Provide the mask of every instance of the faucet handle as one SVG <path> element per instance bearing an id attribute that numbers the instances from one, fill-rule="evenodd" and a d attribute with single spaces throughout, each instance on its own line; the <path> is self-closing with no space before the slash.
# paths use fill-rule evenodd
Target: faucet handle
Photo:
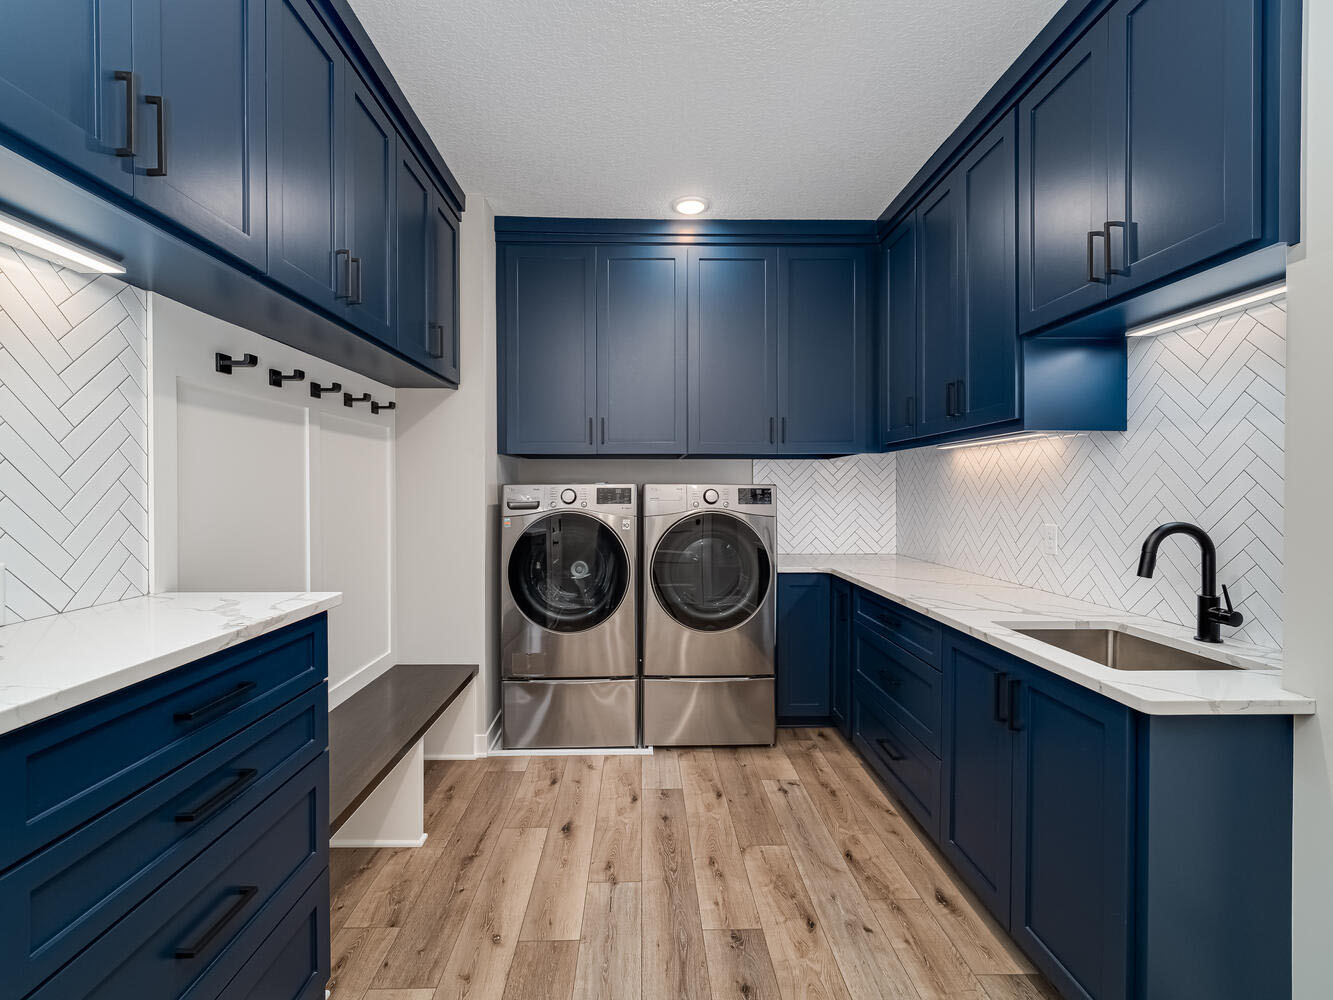
<path id="1" fill-rule="evenodd" d="M 1242 625 L 1244 620 L 1243 614 L 1234 610 L 1227 586 L 1223 585 L 1221 589 L 1227 610 L 1213 609 L 1213 616 L 1219 623 L 1232 627 L 1238 627 Z"/>

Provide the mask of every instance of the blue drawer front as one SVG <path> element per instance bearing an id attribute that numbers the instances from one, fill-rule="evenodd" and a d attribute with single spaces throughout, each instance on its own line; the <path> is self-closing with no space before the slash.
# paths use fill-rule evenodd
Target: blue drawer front
<path id="1" fill-rule="evenodd" d="M 942 732 L 941 723 L 943 702 L 942 673 L 901 649 L 880 635 L 877 630 L 858 623 L 855 633 L 854 658 L 856 681 L 877 691 L 895 718 L 936 756 L 940 755 Z"/>
<path id="2" fill-rule="evenodd" d="M 257 948 L 241 971 L 217 993 L 212 992 L 213 979 L 193 992 L 190 1000 L 212 1000 L 217 997 L 251 1000 L 323 1000 L 324 986 L 330 976 L 329 873 L 325 871 L 286 914 L 278 925 Z M 237 941 L 238 948 L 249 943 Z"/>
<path id="3" fill-rule="evenodd" d="M 327 749 L 327 692 L 322 684 L 17 867 L 0 878 L 0 909 L 8 933 L 0 938 L 0 963 L 7 971 L 0 988 L 2 1000 L 20 998 L 75 955 L 237 821 Z"/>
<path id="4" fill-rule="evenodd" d="M 197 995 L 210 983 L 230 982 L 269 931 L 317 876 L 328 868 L 328 757 L 326 752 L 278 790 L 33 994 L 31 1000 L 68 1000 L 73 997 L 102 1000 L 128 1000 L 132 997 L 168 1000 Z"/>
<path id="5" fill-rule="evenodd" d="M 142 789 L 326 678 L 327 650 L 325 615 L 320 615 L 0 737 L 0 868 L 0 872 Z"/>
<path id="6" fill-rule="evenodd" d="M 873 768 L 881 775 L 931 836 L 938 838 L 941 761 L 895 720 L 877 694 L 864 683 L 857 683 L 853 703 L 853 741 Z"/>
<path id="7" fill-rule="evenodd" d="M 857 621 L 869 624 L 877 628 L 893 642 L 936 669 L 940 669 L 942 637 L 941 627 L 935 622 L 859 588 L 855 590 L 854 604 Z"/>

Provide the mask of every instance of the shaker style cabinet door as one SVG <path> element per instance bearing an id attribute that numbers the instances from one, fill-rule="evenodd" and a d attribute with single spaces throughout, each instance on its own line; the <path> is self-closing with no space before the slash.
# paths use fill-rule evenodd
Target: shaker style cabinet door
<path id="1" fill-rule="evenodd" d="M 394 252 L 397 263 L 394 273 L 393 311 L 396 342 L 399 351 L 414 360 L 425 364 L 434 333 L 431 328 L 433 317 L 430 312 L 430 286 L 434 279 L 433 268 L 432 189 L 424 170 L 413 153 L 400 141 L 395 162 L 395 191 Z"/>
<path id="2" fill-rule="evenodd" d="M 917 383 L 918 336 L 916 227 L 914 218 L 907 220 L 885 239 L 881 248 L 881 312 L 883 353 L 882 358 L 881 443 L 886 446 L 913 439 L 917 432 L 919 397 Z"/>
<path id="3" fill-rule="evenodd" d="M 866 449 L 869 408 L 866 251 L 860 247 L 794 247 L 779 249 L 778 362 L 778 453 L 783 454 L 850 454 Z"/>
<path id="4" fill-rule="evenodd" d="M 260 271 L 266 264 L 266 120 L 265 0 L 134 0 L 134 47 L 138 89 L 134 199 Z"/>
<path id="5" fill-rule="evenodd" d="M 133 162 L 135 148 L 142 148 L 134 131 L 134 112 L 140 86 L 132 74 L 132 0 L 0 0 L 0 128 L 81 172 L 128 195 L 134 189 Z"/>
<path id="6" fill-rule="evenodd" d="M 776 655 L 776 709 L 779 720 L 809 720 L 827 717 L 831 710 L 830 577 L 824 574 L 780 574 L 778 578 L 778 639 Z"/>
<path id="7" fill-rule="evenodd" d="M 345 122 L 346 234 L 348 257 L 347 317 L 354 325 L 392 347 L 395 343 L 393 324 L 394 223 L 395 167 L 397 155 L 397 133 L 370 90 L 353 71 L 346 74 Z"/>
<path id="8" fill-rule="evenodd" d="M 601 454 L 684 454 L 687 448 L 687 255 L 684 247 L 611 245 L 597 249 L 598 286 L 597 291 L 597 446 Z"/>
<path id="9" fill-rule="evenodd" d="M 597 448 L 594 428 L 597 404 L 596 249 L 590 245 L 507 246 L 503 251 L 503 314 L 500 319 L 504 373 L 506 454 L 594 454 Z"/>
<path id="10" fill-rule="evenodd" d="M 955 170 L 928 195 L 916 214 L 918 253 L 918 383 L 921 397 L 917 409 L 917 430 L 919 437 L 943 433 L 960 427 L 958 383 L 963 376 L 965 363 L 963 337 L 962 292 L 962 248 L 964 195 L 960 176 Z"/>
<path id="11" fill-rule="evenodd" d="M 1108 118 L 1107 27 L 1104 17 L 1058 61 L 1020 102 L 1018 130 L 1019 154 L 1019 329 L 1025 333 L 1107 300 L 1105 230 L 1108 190 L 1107 127 Z"/>
<path id="12" fill-rule="evenodd" d="M 1121 0 L 1107 15 L 1110 28 L 1110 219 L 1107 269 L 1113 295 L 1132 290 L 1260 237 L 1263 231 L 1262 166 L 1264 82 L 1262 44 L 1262 0 Z"/>
<path id="13" fill-rule="evenodd" d="M 689 298 L 689 451 L 693 454 L 770 455 L 777 451 L 777 375 L 778 251 L 773 247 L 693 247 L 688 250 Z"/>
<path id="14" fill-rule="evenodd" d="M 347 292 L 348 255 L 343 240 L 343 94 L 347 65 L 334 40 L 303 0 L 268 0 L 268 277 L 329 312 L 339 310 Z"/>
<path id="15" fill-rule="evenodd" d="M 429 313 L 431 318 L 427 346 L 427 364 L 439 372 L 456 387 L 461 383 L 461 343 L 459 285 L 459 218 L 436 192 L 432 198 L 432 256 L 433 281 L 430 286 Z"/>

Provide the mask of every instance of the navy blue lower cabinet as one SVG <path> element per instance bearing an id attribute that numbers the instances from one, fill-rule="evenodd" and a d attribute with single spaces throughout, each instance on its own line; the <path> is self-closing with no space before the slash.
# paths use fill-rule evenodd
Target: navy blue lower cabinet
<path id="1" fill-rule="evenodd" d="M 853 681 L 852 742 L 872 768 L 895 794 L 898 800 L 917 820 L 932 839 L 938 840 L 941 761 L 901 724 L 894 709 L 876 689 L 864 683 L 859 675 Z"/>
<path id="2" fill-rule="evenodd" d="M 971 647 L 946 639 L 944 654 L 944 759 L 940 846 L 946 856 L 993 914 L 1007 915 L 1009 911 L 1011 858 L 1013 732 L 1007 719 L 1010 682 L 1019 683 L 1019 676 L 1010 666 Z"/>
<path id="3" fill-rule="evenodd" d="M 852 635 L 851 586 L 846 580 L 830 577 L 831 603 L 831 655 L 832 667 L 831 720 L 844 736 L 850 738 L 851 732 L 852 668 Z"/>
<path id="4" fill-rule="evenodd" d="M 827 721 L 831 711 L 831 653 L 829 576 L 822 574 L 779 574 L 778 579 L 778 632 L 776 674 L 777 717 L 780 724 Z"/>
<path id="5" fill-rule="evenodd" d="M 1014 733 L 1012 891 L 1010 933 L 1066 998 L 1121 1000 L 1130 996 L 1131 903 L 1134 820 L 1133 783 L 1134 714 L 1126 707 L 1039 669 L 1029 667 L 1008 678 L 1007 725 Z M 1145 814 L 1138 822 L 1154 822 Z"/>

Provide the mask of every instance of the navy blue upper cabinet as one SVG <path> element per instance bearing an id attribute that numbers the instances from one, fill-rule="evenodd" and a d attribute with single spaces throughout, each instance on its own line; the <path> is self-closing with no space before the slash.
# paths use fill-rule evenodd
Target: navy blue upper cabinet
<path id="1" fill-rule="evenodd" d="M 132 158 L 135 138 L 130 120 L 137 95 L 132 63 L 131 0 L 2 0 L 0 8 L 0 128 L 103 183 L 129 194 L 133 189 Z"/>
<path id="2" fill-rule="evenodd" d="M 1064 996 L 1122 1000 L 1129 995 L 1131 856 L 1133 719 L 1127 708 L 1038 669 L 1026 670 L 1009 705 L 1010 727 L 1016 731 L 1013 786 L 1013 860 L 1010 934 L 1033 956 Z"/>
<path id="3" fill-rule="evenodd" d="M 394 202 L 396 183 L 397 134 L 372 93 L 354 72 L 347 72 L 345 111 L 346 246 L 348 252 L 347 311 L 355 324 L 386 343 L 393 344 Z"/>
<path id="4" fill-rule="evenodd" d="M 597 445 L 602 453 L 681 455 L 687 450 L 687 265 L 685 248 L 609 245 L 598 249 L 597 378 Z"/>
<path id="5" fill-rule="evenodd" d="M 769 455 L 777 451 L 777 358 L 778 251 L 773 247 L 691 247 L 688 256 L 689 278 L 689 451 L 694 454 Z"/>
<path id="6" fill-rule="evenodd" d="M 508 452 L 519 454 L 591 454 L 596 452 L 594 429 L 596 409 L 597 353 L 595 247 L 591 245 L 513 246 L 503 248 L 502 310 L 505 436 Z"/>
<path id="7" fill-rule="evenodd" d="M 976 427 L 1015 419 L 1018 415 L 1018 385 L 1016 307 L 1017 284 L 1016 267 L 1016 159 L 1015 120 L 1012 113 L 995 126 L 957 168 L 963 204 L 962 235 L 962 308 L 963 364 L 953 396 L 962 427 Z"/>
<path id="8" fill-rule="evenodd" d="M 461 342 L 459 280 L 459 231 L 461 219 L 437 191 L 432 197 L 432 248 L 431 261 L 433 280 L 429 288 L 430 318 L 426 351 L 427 364 L 439 371 L 453 386 L 461 384 Z"/>
<path id="9" fill-rule="evenodd" d="M 137 147 L 134 198 L 201 237 L 262 271 L 266 261 L 266 131 L 265 0 L 134 0 L 135 67 L 138 73 Z"/>
<path id="10" fill-rule="evenodd" d="M 964 193 L 960 176 L 955 172 L 931 192 L 916 213 L 918 252 L 918 380 L 917 433 L 924 437 L 958 428 L 958 384 L 965 366 L 962 305 L 962 247 L 964 212 Z"/>
<path id="11" fill-rule="evenodd" d="M 343 252 L 343 97 L 347 64 L 330 33 L 302 0 L 269 0 L 268 11 L 268 276 L 326 310 L 336 310 L 346 292 L 347 253 Z"/>
<path id="12" fill-rule="evenodd" d="M 831 653 L 829 576 L 822 574 L 781 574 L 778 578 L 778 630 L 776 660 L 776 711 L 780 721 L 821 720 L 829 716 L 831 707 Z"/>
<path id="13" fill-rule="evenodd" d="M 1263 103 L 1262 0 L 1121 0 L 1109 13 L 1110 93 L 1110 238 L 1108 271 L 1113 295 L 1129 291 L 1262 236 L 1262 201 Z"/>
<path id="14" fill-rule="evenodd" d="M 778 452 L 786 454 L 854 453 L 867 447 L 869 410 L 866 250 L 856 247 L 799 247 L 779 249 L 780 292 L 778 314 Z"/>
<path id="15" fill-rule="evenodd" d="M 1026 332 L 1107 300 L 1105 238 L 1108 198 L 1107 122 L 1108 118 L 1107 25 L 1102 19 L 1060 59 L 1019 103 L 1019 229 L 1020 331 Z"/>
<path id="16" fill-rule="evenodd" d="M 429 357 L 428 349 L 434 342 L 433 316 L 431 312 L 430 287 L 434 279 L 433 267 L 434 237 L 432 226 L 433 194 L 421 164 L 405 145 L 400 145 L 395 162 L 395 195 L 394 253 L 397 263 L 394 273 L 394 325 L 398 350 L 422 360 Z"/>
<path id="17" fill-rule="evenodd" d="M 889 445 L 914 438 L 917 434 L 918 393 L 917 386 L 917 262 L 915 216 L 907 220 L 885 239 L 881 249 L 882 274 L 880 303 L 882 356 L 880 419 L 882 444 Z"/>

